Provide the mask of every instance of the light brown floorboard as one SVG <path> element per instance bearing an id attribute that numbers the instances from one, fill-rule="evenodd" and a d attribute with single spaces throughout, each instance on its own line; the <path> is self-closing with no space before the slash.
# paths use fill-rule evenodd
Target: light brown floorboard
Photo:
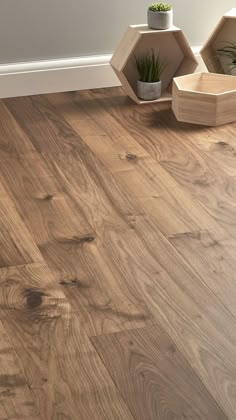
<path id="1" fill-rule="evenodd" d="M 29 233 L 12 202 L 9 198 L 4 196 L 0 201 L 0 267 L 19 265 L 26 263 L 37 262 L 42 260 L 42 257 L 32 238 Z"/>
<path id="2" fill-rule="evenodd" d="M 206 152 L 207 143 L 217 136 L 218 146 L 223 148 L 225 138 L 226 148 L 231 149 L 227 145 L 234 141 L 236 124 L 213 128 L 178 123 L 168 105 L 164 104 L 158 107 L 140 107 L 132 105 L 119 90 L 116 95 L 110 95 L 104 90 L 98 90 L 93 93 L 94 100 L 99 102 L 100 106 L 104 106 L 107 111 L 126 129 L 145 150 L 149 152 L 184 189 L 192 194 L 207 211 L 231 235 L 236 236 L 236 186 L 235 179 L 230 175 L 234 174 L 232 167 L 233 149 L 230 153 L 231 159 L 228 167 L 228 159 L 223 158 L 224 151 L 223 149 L 219 165 L 219 153 L 217 158 L 214 152 L 210 153 Z"/>
<path id="3" fill-rule="evenodd" d="M 74 181 L 69 183 L 77 186 L 76 190 L 69 188 L 60 171 L 54 174 L 58 176 L 52 177 L 53 173 L 39 156 L 22 159 L 14 159 L 3 161 L 0 170 L 0 176 L 4 184 L 38 247 L 69 299 L 73 307 L 83 318 L 86 325 L 86 330 L 89 335 L 119 331 L 125 329 L 142 327 L 154 322 L 150 313 L 141 298 L 134 281 L 130 285 L 126 280 L 125 274 L 116 270 L 95 230 L 104 232 L 103 238 L 106 243 L 106 231 L 114 226 L 113 233 L 114 237 L 125 236 L 129 242 L 129 237 L 132 230 L 104 199 L 104 194 L 98 183 L 93 185 L 90 174 L 81 160 L 74 159 L 72 154 L 67 160 L 59 154 L 56 160 L 64 163 L 72 170 Z M 128 235 L 122 232 L 129 228 Z"/>
<path id="4" fill-rule="evenodd" d="M 24 324 L 17 325 L 17 330 L 24 335 L 24 341 L 17 333 L 15 345 L 25 369 L 34 370 L 44 359 L 43 369 L 54 368 L 59 391 L 54 394 L 55 381 L 47 393 L 37 381 L 34 390 L 35 400 L 43 415 L 58 415 L 60 409 L 70 419 L 76 419 L 77 409 L 83 418 L 92 418 L 97 411 L 97 418 L 133 418 L 129 411 L 104 367 L 87 336 L 129 329 L 137 329 L 126 334 L 137 334 L 140 328 L 156 321 L 177 348 L 177 365 L 188 366 L 205 404 L 209 401 L 209 410 L 218 410 L 219 414 L 233 420 L 236 414 L 236 347 L 235 322 L 226 294 L 220 296 L 201 266 L 201 273 L 196 273 L 196 267 L 187 257 L 182 255 L 169 236 L 211 229 L 217 232 L 219 228 L 218 222 L 228 231 L 233 223 L 234 201 L 229 199 L 227 211 L 219 212 L 219 194 L 233 195 L 233 180 L 209 155 L 192 144 L 191 134 L 201 130 L 195 127 L 186 129 L 174 122 L 166 105 L 153 108 L 131 106 L 123 96 L 115 97 L 118 90 L 85 93 L 80 96 L 86 100 L 86 108 L 77 105 L 77 95 L 71 94 L 55 95 L 4 100 L 4 104 L 14 117 L 21 130 L 32 143 L 34 150 L 21 159 L 16 159 L 16 154 L 3 156 L 1 170 L 1 182 L 54 275 L 50 271 L 46 277 L 53 278 L 56 293 L 62 293 L 65 304 L 59 317 L 48 322 L 41 318 L 38 326 L 34 321 L 25 333 Z M 39 354 L 31 339 L 31 334 L 54 350 Z M 10 310 L 7 327 L 10 335 L 16 330 L 14 312 Z M 51 291 L 44 294 L 36 311 L 43 310 Z M 20 349 L 27 348 L 27 341 L 30 349 L 26 353 L 30 360 L 24 359 Z M 82 348 L 84 367 L 82 367 L 78 348 Z M 47 340 L 41 339 L 41 332 L 46 331 Z M 35 316 L 34 309 L 29 311 L 29 316 Z M 161 199 L 155 208 L 154 199 Z M 157 396 L 155 400 L 157 406 L 160 401 Z M 167 354 L 164 361 L 169 365 Z M 221 174 L 223 182 L 218 185 Z M 85 370 L 90 379 L 85 379 Z M 76 372 L 72 378 L 70 372 Z"/>
<path id="5" fill-rule="evenodd" d="M 136 420 L 198 419 L 226 419 L 226 417 L 206 390 L 199 379 L 170 339 L 158 325 L 149 328 L 97 337 L 92 340 L 101 357 L 108 369 L 121 394 L 129 407 Z"/>
<path id="6" fill-rule="evenodd" d="M 231 236 L 222 230 L 218 229 L 217 231 L 211 230 L 202 230 L 194 232 L 189 232 L 181 234 L 171 235 L 169 237 L 170 242 L 174 245 L 179 252 L 192 267 L 199 276 L 207 283 L 209 287 L 231 312 L 236 318 L 236 261 L 235 244 Z M 235 255 L 231 255 L 233 251 Z"/>
<path id="7" fill-rule="evenodd" d="M 42 419 L 49 420 L 62 418 L 69 419 L 122 419 L 132 420 L 132 418 L 125 404 L 117 392 L 116 388 L 84 331 L 82 320 L 75 314 L 61 289 L 50 272 L 46 265 L 38 264 L 0 269 L 0 320 L 10 337 L 13 345 L 14 350 L 20 361 L 23 368 L 26 380 L 21 379 L 20 375 L 13 370 L 12 376 L 7 371 L 11 366 L 11 361 L 7 351 L 3 352 L 6 358 L 3 362 L 2 369 L 6 369 L 6 375 L 0 376 L 0 386 L 5 377 L 5 389 L 9 389 L 9 402 L 11 394 L 18 385 L 27 385 L 27 390 L 31 390 Z M 27 410 L 32 410 L 32 407 L 22 405 L 24 401 L 18 400 L 18 409 L 24 409 L 27 417 Z M 6 397 L 2 404 L 2 408 L 7 402 Z"/>
<path id="8" fill-rule="evenodd" d="M 0 309 L 1 314 L 0 317 L 0 419 L 6 419 L 13 420 L 17 419 L 28 420 L 42 420 L 40 416 L 31 391 L 20 360 L 17 356 L 15 349 L 3 324 L 2 319 L 3 308 L 1 298 Z"/>
<path id="9" fill-rule="evenodd" d="M 7 108 L 1 100 L 0 103 L 0 114 L 1 118 L 0 123 L 0 151 L 1 149 L 0 157 L 0 161 L 10 157 L 14 157 L 25 156 L 28 154 L 34 153 L 35 149 L 31 142 L 22 129 L 13 117 Z"/>
<path id="10" fill-rule="evenodd" d="M 200 205 L 182 188 L 154 158 L 149 155 L 142 145 L 138 144 L 129 132 L 103 107 L 104 103 L 99 101 L 96 94 L 85 92 L 73 95 L 67 94 L 48 95 L 49 99 L 62 114 L 83 140 L 99 157 L 125 188 L 141 202 L 143 209 L 154 218 L 158 227 L 164 234 L 179 233 L 198 229 L 216 227 L 216 223 Z M 83 117 L 87 113 L 83 120 L 76 119 L 76 109 L 78 114 L 81 110 Z M 93 112 L 89 112 L 92 101 Z"/>

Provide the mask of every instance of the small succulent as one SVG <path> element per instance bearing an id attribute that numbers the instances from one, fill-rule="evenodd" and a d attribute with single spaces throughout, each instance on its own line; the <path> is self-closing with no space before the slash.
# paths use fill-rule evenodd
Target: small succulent
<path id="1" fill-rule="evenodd" d="M 165 64 L 161 62 L 159 55 L 160 54 L 156 55 L 155 54 L 152 48 L 150 53 L 147 49 L 147 52 L 141 56 L 139 57 L 135 57 L 136 65 L 138 72 L 140 81 L 148 83 L 152 83 L 160 81 L 161 77 L 161 75 L 166 66 Z"/>
<path id="2" fill-rule="evenodd" d="M 236 42 L 227 42 L 225 46 L 216 50 L 216 54 L 220 56 L 224 56 L 230 59 L 230 61 L 228 64 L 230 67 L 229 71 L 235 68 L 236 68 Z"/>
<path id="3" fill-rule="evenodd" d="M 149 6 L 149 10 L 156 12 L 166 12 L 171 10 L 172 8 L 173 7 L 169 4 L 165 3 L 154 3 Z"/>

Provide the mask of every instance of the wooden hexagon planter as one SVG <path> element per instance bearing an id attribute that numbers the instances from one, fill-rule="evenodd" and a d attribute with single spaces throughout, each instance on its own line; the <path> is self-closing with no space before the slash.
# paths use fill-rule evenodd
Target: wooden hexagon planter
<path id="1" fill-rule="evenodd" d="M 140 104 L 163 101 L 172 99 L 172 83 L 173 77 L 188 74 L 194 72 L 198 65 L 197 61 L 182 31 L 178 28 L 173 26 L 169 29 L 165 30 L 152 30 L 146 25 L 138 25 L 134 26 L 130 26 L 126 32 L 111 60 L 111 64 L 121 83 L 126 93 L 136 102 Z M 154 101 L 144 101 L 138 98 L 137 93 L 137 87 L 138 73 L 136 68 L 135 57 L 144 53 L 152 48 L 156 54 L 160 54 L 161 60 L 167 64 L 162 77 L 162 97 Z"/>
<path id="2" fill-rule="evenodd" d="M 216 54 L 217 49 L 224 47 L 226 43 L 231 42 L 236 42 L 236 8 L 232 9 L 222 17 L 215 29 L 203 47 L 200 53 L 202 57 L 209 72 L 224 74 L 228 74 L 230 66 L 229 65 L 229 60 L 225 57 L 220 56 Z"/>
<path id="3" fill-rule="evenodd" d="M 175 78 L 173 84 L 173 97 L 172 108 L 177 120 L 184 122 L 206 125 L 212 126 L 216 126 L 236 121 L 236 77 L 221 74 L 207 73 L 196 73 L 191 75 Z"/>

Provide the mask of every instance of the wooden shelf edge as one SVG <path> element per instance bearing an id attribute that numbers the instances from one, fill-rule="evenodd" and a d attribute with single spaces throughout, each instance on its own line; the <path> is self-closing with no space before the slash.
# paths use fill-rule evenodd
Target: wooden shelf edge
<path id="1" fill-rule="evenodd" d="M 136 103 L 140 105 L 148 104 L 152 104 L 156 103 L 172 101 L 172 94 L 168 93 L 169 94 L 165 93 L 161 96 L 161 97 L 155 100 L 148 101 L 142 100 L 138 98 L 137 97 Z"/>

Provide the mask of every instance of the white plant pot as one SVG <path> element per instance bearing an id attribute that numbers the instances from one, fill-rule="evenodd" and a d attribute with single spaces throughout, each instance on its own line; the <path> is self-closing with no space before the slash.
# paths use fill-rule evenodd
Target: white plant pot
<path id="1" fill-rule="evenodd" d="M 161 81 L 152 83 L 142 82 L 143 81 L 138 81 L 137 85 L 138 91 L 138 97 L 141 99 L 148 101 L 156 100 L 156 99 L 160 98 L 161 94 L 161 89 L 162 83 Z"/>
<path id="2" fill-rule="evenodd" d="M 162 30 L 170 28 L 173 24 L 173 9 L 172 9 L 169 11 L 164 12 L 160 11 L 156 11 L 148 10 L 147 17 L 148 22 L 148 26 L 152 29 L 160 29 Z"/>

